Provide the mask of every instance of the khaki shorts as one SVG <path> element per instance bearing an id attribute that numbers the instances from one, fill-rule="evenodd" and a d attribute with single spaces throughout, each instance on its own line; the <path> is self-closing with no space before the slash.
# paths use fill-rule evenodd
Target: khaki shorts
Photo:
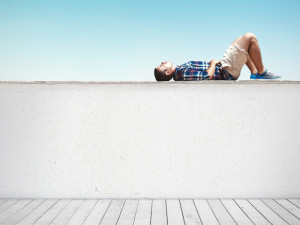
<path id="1" fill-rule="evenodd" d="M 242 47 L 237 43 L 235 43 L 235 44 L 228 47 L 221 61 L 223 68 L 228 72 L 235 78 L 238 79 L 238 78 L 243 67 L 247 60 L 248 54 L 248 52 Z"/>

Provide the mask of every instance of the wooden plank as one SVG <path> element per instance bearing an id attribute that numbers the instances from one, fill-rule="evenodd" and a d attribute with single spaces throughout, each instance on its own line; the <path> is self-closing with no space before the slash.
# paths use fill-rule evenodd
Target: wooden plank
<path id="1" fill-rule="evenodd" d="M 249 225 L 253 225 L 252 221 L 248 218 L 248 217 L 241 209 L 233 200 L 234 199 L 221 199 L 221 203 L 222 202 L 224 206 L 233 218 L 237 224 Z"/>
<path id="2" fill-rule="evenodd" d="M 35 224 L 39 225 L 43 225 L 51 223 L 51 221 L 55 219 L 63 210 L 71 201 L 70 199 L 60 199 L 57 203 L 42 215 L 35 223 Z"/>
<path id="3" fill-rule="evenodd" d="M 198 225 L 202 224 L 201 220 L 200 219 L 196 208 L 194 203 L 192 199 L 181 199 L 180 202 L 184 219 L 186 225 Z"/>
<path id="4" fill-rule="evenodd" d="M 281 225 L 288 224 L 285 221 L 274 212 L 260 200 L 258 199 L 248 199 L 248 200 L 263 216 L 274 225 Z"/>
<path id="5" fill-rule="evenodd" d="M 203 199 L 185 200 L 152 200 L 147 199 L 135 200 L 72 200 L 59 200 L 51 199 L 47 200 L 41 199 L 30 200 L 26 199 L 0 199 L 0 221 L 3 225 L 14 224 L 19 224 L 23 225 L 32 224 L 73 224 L 71 225 L 82 224 L 90 225 L 97 224 L 114 224 L 123 225 L 128 224 L 141 225 L 160 224 L 177 225 L 202 224 L 237 224 L 267 224 L 300 224 L 300 200 L 298 199 L 237 199 L 221 199 L 221 201 L 216 199 L 207 200 Z M 110 205 L 111 201 L 115 203 Z"/>
<path id="6" fill-rule="evenodd" d="M 91 199 L 89 200 L 85 200 L 78 210 L 75 213 L 68 222 L 67 224 L 74 225 L 80 224 L 81 225 L 83 224 L 91 212 L 95 205 L 96 205 L 97 201 L 96 199 Z M 100 221 L 101 220 L 97 221 L 100 222 Z"/>
<path id="7" fill-rule="evenodd" d="M 167 225 L 166 205 L 166 204 L 165 200 L 161 199 L 154 199 L 152 203 L 152 212 L 151 221 L 151 225 Z"/>
<path id="8" fill-rule="evenodd" d="M 113 199 L 111 203 L 101 222 L 100 224 L 103 225 L 113 225 L 117 224 L 118 220 L 125 202 L 125 200 L 123 199 Z"/>
<path id="9" fill-rule="evenodd" d="M 288 199 L 288 201 L 289 201 L 295 205 L 299 208 L 300 208 L 300 199 Z"/>
<path id="10" fill-rule="evenodd" d="M 277 202 L 291 213 L 299 219 L 300 219 L 300 208 L 299 208 L 292 203 L 288 201 L 285 199 L 275 199 L 276 203 Z"/>
<path id="11" fill-rule="evenodd" d="M 46 199 L 36 199 L 32 201 L 16 213 L 12 216 L 10 217 L 1 224 L 16 224 L 35 209 L 41 205 L 45 200 Z"/>
<path id="12" fill-rule="evenodd" d="M 83 224 L 86 225 L 99 225 L 104 215 L 108 209 L 110 204 L 111 204 L 111 200 L 106 200 L 102 199 L 104 200 L 98 200 L 94 207 L 91 210 L 91 211 L 87 217 Z"/>
<path id="13" fill-rule="evenodd" d="M 278 203 L 273 200 L 274 199 L 262 199 L 263 202 L 271 209 L 276 213 L 284 220 L 288 223 L 292 225 L 300 225 L 300 220 L 283 207 Z"/>
<path id="14" fill-rule="evenodd" d="M 152 200 L 146 199 L 140 199 L 139 202 L 135 219 L 134 224 L 135 225 L 150 225 L 151 218 L 152 206 Z"/>
<path id="15" fill-rule="evenodd" d="M 220 200 L 216 199 L 209 199 L 207 200 L 216 217 L 218 221 L 221 225 L 224 224 L 229 225 L 236 224 L 232 217 L 231 216 L 228 212 L 223 205 Z"/>
<path id="16" fill-rule="evenodd" d="M 120 225 L 132 225 L 134 222 L 135 217 L 137 209 L 138 204 L 138 200 L 134 200 L 130 199 L 132 200 L 126 200 L 121 214 L 119 220 L 117 224 Z"/>
<path id="17" fill-rule="evenodd" d="M 17 203 L 18 200 L 16 199 L 8 199 L 7 201 L 0 205 L 0 213 L 4 211 L 5 211 L 14 204 Z"/>
<path id="18" fill-rule="evenodd" d="M 10 217 L 12 216 L 28 204 L 33 200 L 25 199 L 23 199 L 16 202 L 16 203 L 11 206 L 6 210 L 1 212 L 0 215 L 0 223 L 4 222 L 6 220 Z"/>
<path id="19" fill-rule="evenodd" d="M 167 213 L 168 225 L 185 225 L 182 212 L 181 207 L 179 200 L 179 199 L 174 200 L 169 199 L 167 200 L 166 201 L 167 209 Z"/>
<path id="20" fill-rule="evenodd" d="M 17 224 L 24 225 L 30 225 L 34 223 L 37 220 L 52 207 L 59 201 L 56 199 L 49 199 L 45 201 L 39 206 L 26 216 Z"/>
<path id="21" fill-rule="evenodd" d="M 256 210 L 256 208 L 251 205 L 246 199 L 234 199 L 234 200 L 239 206 L 248 216 L 253 222 L 254 224 L 259 225 L 271 225 L 271 224 L 260 212 Z"/>
<path id="22" fill-rule="evenodd" d="M 215 216 L 208 203 L 205 199 L 194 199 L 194 202 L 201 220 L 201 221 L 203 224 L 204 225 L 217 225 L 219 224 Z"/>
<path id="23" fill-rule="evenodd" d="M 50 224 L 53 225 L 57 225 L 66 224 L 71 218 L 74 214 L 80 207 L 83 204 L 84 200 L 71 200 L 68 204 L 54 220 L 52 220 Z"/>

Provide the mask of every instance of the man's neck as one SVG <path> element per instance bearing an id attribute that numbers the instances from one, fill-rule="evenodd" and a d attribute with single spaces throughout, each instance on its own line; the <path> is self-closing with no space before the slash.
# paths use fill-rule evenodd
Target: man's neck
<path id="1" fill-rule="evenodd" d="M 176 70 L 176 66 L 174 65 L 172 65 L 171 74 L 169 75 L 173 76 L 173 74 L 174 74 Z"/>

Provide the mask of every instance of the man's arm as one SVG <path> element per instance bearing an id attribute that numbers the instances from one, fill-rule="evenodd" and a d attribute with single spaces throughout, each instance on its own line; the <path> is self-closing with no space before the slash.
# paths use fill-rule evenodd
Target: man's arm
<path id="1" fill-rule="evenodd" d="M 210 65 L 208 69 L 205 71 L 208 73 L 209 79 L 213 79 L 214 78 L 215 68 L 216 66 L 220 61 L 214 59 L 210 61 Z"/>

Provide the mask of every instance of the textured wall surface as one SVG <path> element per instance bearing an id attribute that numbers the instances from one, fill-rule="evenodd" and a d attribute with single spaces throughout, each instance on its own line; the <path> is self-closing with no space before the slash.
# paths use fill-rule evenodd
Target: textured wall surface
<path id="1" fill-rule="evenodd" d="M 118 198 L 148 198 L 233 197 L 300 197 L 300 82 L 230 82 L 206 81 L 208 82 L 109 82 L 105 83 L 55 82 L 0 82 L 0 197 L 51 197 Z"/>

